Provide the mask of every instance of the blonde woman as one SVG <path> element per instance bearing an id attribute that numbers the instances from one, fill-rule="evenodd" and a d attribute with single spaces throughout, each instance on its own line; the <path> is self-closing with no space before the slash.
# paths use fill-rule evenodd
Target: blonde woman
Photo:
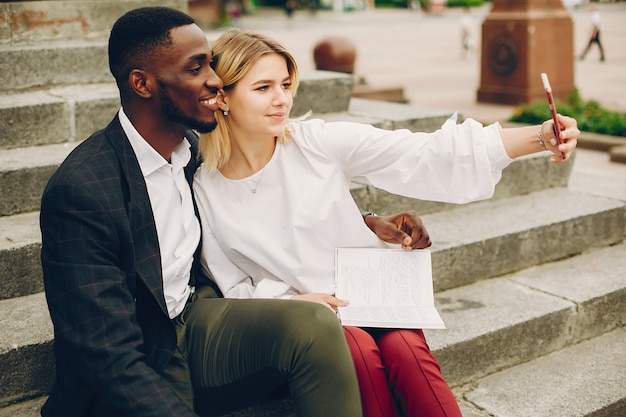
<path id="1" fill-rule="evenodd" d="M 262 35 L 230 29 L 213 44 L 215 70 L 225 85 L 218 97 L 218 129 L 200 138 L 200 149 L 205 164 L 196 173 L 194 187 L 203 229 L 202 262 L 226 297 L 243 298 L 276 298 L 320 303 L 334 310 L 348 302 L 334 297 L 334 248 L 339 247 L 384 247 L 384 243 L 370 231 L 359 215 L 359 210 L 350 193 L 350 178 L 364 175 L 376 186 L 391 192 L 415 198 L 460 203 L 490 198 L 504 168 L 516 157 L 548 149 L 554 153 L 552 160 L 560 163 L 562 151 L 567 158 L 575 148 L 579 133 L 574 119 L 561 116 L 563 145 L 556 146 L 551 120 L 537 126 L 503 130 L 498 124 L 484 127 L 471 119 L 459 125 L 450 119 L 435 133 L 414 133 L 407 130 L 388 131 L 357 123 L 327 123 L 321 120 L 290 120 L 289 115 L 298 84 L 298 70 L 295 60 L 282 45 Z M 420 330 L 390 329 L 366 329 L 344 327 L 358 376 L 365 416 L 461 416 L 460 410 Z"/>

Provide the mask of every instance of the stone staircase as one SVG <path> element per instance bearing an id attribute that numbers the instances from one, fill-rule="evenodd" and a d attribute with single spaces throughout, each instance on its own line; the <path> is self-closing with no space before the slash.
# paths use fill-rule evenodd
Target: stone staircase
<path id="1" fill-rule="evenodd" d="M 448 329 L 427 331 L 428 341 L 458 399 L 465 417 L 563 417 L 567 416 L 612 417 L 626 415 L 626 232 L 626 179 L 606 184 L 583 183 L 575 188 L 567 185 L 573 163 L 554 165 L 543 154 L 520 159 L 507 168 L 492 200 L 461 206 L 405 199 L 374 188 L 362 179 L 355 179 L 352 192 L 362 209 L 384 214 L 410 209 L 420 213 L 435 243 L 432 248 L 436 303 Z M 112 118 L 120 103 L 106 60 L 106 30 L 123 11 L 143 5 L 155 4 L 186 8 L 186 1 L 53 1 L 0 3 L 0 238 L 0 417 L 36 417 L 54 378 L 52 328 L 45 303 L 39 259 L 40 239 L 38 224 L 39 198 L 49 176 L 75 145 Z M 352 98 L 353 79 L 348 75 L 318 71 L 304 74 L 292 115 L 298 115 L 312 109 L 315 116 L 330 120 L 355 120 L 383 127 L 433 131 L 452 115 L 445 112 L 386 102 Z M 234 412 L 221 417 L 293 417 L 290 399 L 284 395 L 248 409 Z"/>

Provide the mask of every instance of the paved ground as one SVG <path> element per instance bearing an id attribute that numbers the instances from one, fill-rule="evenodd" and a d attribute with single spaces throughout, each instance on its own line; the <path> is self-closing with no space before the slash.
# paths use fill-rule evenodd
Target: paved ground
<path id="1" fill-rule="evenodd" d="M 240 26 L 261 31 L 281 41 L 295 56 L 302 70 L 314 69 L 312 52 L 316 42 L 329 35 L 343 35 L 356 45 L 357 55 L 355 75 L 365 77 L 369 84 L 377 87 L 402 86 L 411 102 L 416 105 L 459 110 L 471 117 L 499 120 L 510 116 L 511 106 L 479 104 L 475 102 L 475 95 L 480 83 L 480 63 L 477 55 L 461 59 L 459 20 L 461 12 L 457 8 L 448 9 L 439 15 L 428 15 L 403 9 L 384 9 L 339 13 L 323 11 L 312 17 L 307 11 L 297 11 L 292 20 L 288 20 L 283 11 L 261 8 L 241 19 Z M 605 107 L 626 111 L 626 48 L 622 45 L 626 35 L 626 2 L 599 5 L 603 20 L 602 37 L 607 57 L 606 63 L 599 63 L 597 50 L 591 50 L 585 61 L 575 61 L 575 83 L 584 99 L 599 99 Z M 574 49 L 577 54 L 583 49 L 588 29 L 588 14 L 585 8 L 570 10 L 574 26 Z M 480 24 L 489 11 L 489 5 L 473 9 L 476 32 L 480 33 Z"/>
<path id="2" fill-rule="evenodd" d="M 406 95 L 412 105 L 458 111 L 467 117 L 472 117 L 484 122 L 505 121 L 513 112 L 514 106 L 477 103 L 475 98 L 480 82 L 480 68 L 479 53 L 462 58 L 460 42 L 460 9 L 448 9 L 437 15 L 429 15 L 405 9 L 380 9 L 350 12 L 319 11 L 315 16 L 305 10 L 297 11 L 292 19 L 288 19 L 282 10 L 260 8 L 241 18 L 238 24 L 242 28 L 260 31 L 282 42 L 294 55 L 302 72 L 314 69 L 313 49 L 319 40 L 330 35 L 343 35 L 353 42 L 357 51 L 355 76 L 362 77 L 373 87 L 403 87 Z M 626 48 L 622 45 L 626 35 L 626 2 L 599 4 L 603 22 L 602 38 L 607 60 L 600 63 L 597 49 L 589 52 L 585 61 L 574 61 L 575 83 L 583 99 L 596 99 L 606 108 L 626 112 Z M 608 163 L 608 155 L 584 152 L 577 161 L 581 169 L 606 170 L 611 174 L 626 178 L 626 164 Z M 574 27 L 574 50 L 578 55 L 585 45 L 588 28 L 588 13 L 586 8 L 570 10 Z M 480 24 L 491 8 L 489 4 L 472 10 L 477 35 L 480 33 Z M 219 36 L 221 29 L 208 32 L 210 39 Z"/>

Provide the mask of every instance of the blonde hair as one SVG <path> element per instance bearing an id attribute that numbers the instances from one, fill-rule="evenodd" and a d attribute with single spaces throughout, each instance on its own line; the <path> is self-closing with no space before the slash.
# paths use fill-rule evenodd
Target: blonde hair
<path id="1" fill-rule="evenodd" d="M 290 79 L 292 93 L 295 97 L 299 81 L 297 65 L 292 55 L 278 42 L 261 34 L 237 29 L 230 29 L 219 37 L 213 45 L 213 61 L 215 72 L 222 79 L 225 92 L 232 90 L 241 79 L 245 76 L 261 57 L 270 54 L 277 54 L 285 58 Z M 224 116 L 222 110 L 216 110 L 215 115 L 217 123 L 216 129 L 209 133 L 200 135 L 199 147 L 200 155 L 204 160 L 204 168 L 210 171 L 221 168 L 228 162 L 231 153 L 230 132 L 228 124 L 228 118 Z M 276 139 L 281 143 L 286 143 L 292 138 L 288 128 Z"/>

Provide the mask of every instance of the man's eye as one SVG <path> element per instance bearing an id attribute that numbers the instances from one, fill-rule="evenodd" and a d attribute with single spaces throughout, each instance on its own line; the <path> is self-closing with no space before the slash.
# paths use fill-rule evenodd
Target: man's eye
<path id="1" fill-rule="evenodd" d="M 190 69 L 190 71 L 191 73 L 196 74 L 200 72 L 201 68 L 200 66 L 197 66 Z"/>

